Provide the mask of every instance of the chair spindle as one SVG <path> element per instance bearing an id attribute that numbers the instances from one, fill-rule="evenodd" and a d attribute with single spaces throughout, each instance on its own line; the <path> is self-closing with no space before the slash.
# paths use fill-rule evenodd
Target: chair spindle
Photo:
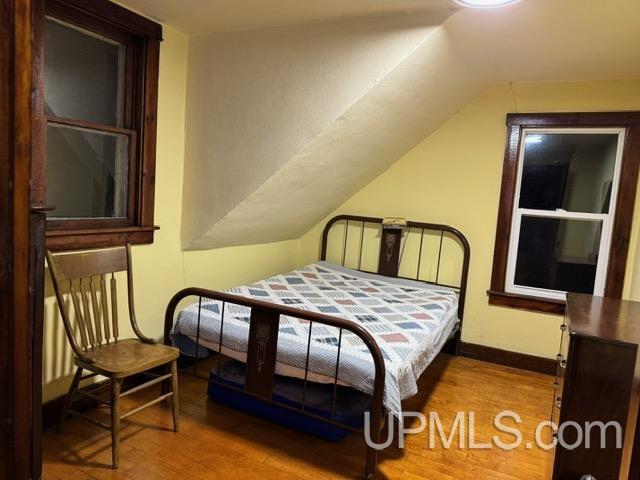
<path id="1" fill-rule="evenodd" d="M 114 341 L 117 341 L 119 335 L 118 324 L 118 319 L 117 296 L 117 289 L 116 280 L 113 272 L 110 280 L 111 294 L 112 319 Z"/>
<path id="2" fill-rule="evenodd" d="M 94 348 L 96 345 L 96 337 L 94 331 L 91 312 L 89 305 L 88 297 L 87 293 L 87 289 L 84 284 L 85 283 L 82 278 L 79 281 L 79 288 L 83 311 L 83 316 L 86 326 L 89 338 L 90 348 Z"/>
<path id="3" fill-rule="evenodd" d="M 107 296 L 107 290 L 105 277 L 102 273 L 100 281 L 100 293 L 102 308 L 102 318 L 104 326 L 105 336 L 106 342 L 109 343 L 111 336 L 109 321 L 109 314 Z"/>
<path id="4" fill-rule="evenodd" d="M 70 279 L 70 294 L 73 304 L 78 326 L 80 332 L 83 349 L 87 350 L 90 345 L 88 338 L 88 334 L 86 328 L 78 296 L 78 292 L 74 285 L 73 281 Z"/>
<path id="5" fill-rule="evenodd" d="M 91 298 L 91 302 L 93 313 L 93 317 L 95 326 L 96 338 L 98 345 L 101 345 L 103 341 L 102 332 L 99 304 L 97 298 L 97 293 L 96 288 L 93 277 L 90 277 L 89 282 L 90 286 Z"/>

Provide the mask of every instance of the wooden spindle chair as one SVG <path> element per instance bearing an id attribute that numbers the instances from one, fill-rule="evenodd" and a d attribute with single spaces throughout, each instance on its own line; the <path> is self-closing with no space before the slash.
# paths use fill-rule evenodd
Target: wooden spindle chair
<path id="1" fill-rule="evenodd" d="M 52 254 L 48 250 L 46 257 L 65 330 L 74 353 L 74 362 L 77 368 L 65 400 L 57 428 L 59 433 L 66 417 L 70 414 L 80 417 L 110 431 L 112 439 L 112 465 L 114 469 L 119 466 L 119 434 L 120 420 L 171 397 L 174 432 L 179 431 L 179 418 L 177 364 L 179 351 L 175 348 L 159 344 L 154 340 L 143 335 L 137 323 L 134 306 L 133 277 L 130 246 L 118 248 L 77 253 Z M 117 288 L 115 272 L 127 271 L 129 317 L 132 329 L 138 338 L 119 339 Z M 170 379 L 172 389 L 149 402 L 121 415 L 120 410 L 120 398 Z M 76 393 L 111 407 L 111 419 L 110 426 L 88 415 L 71 409 Z M 80 381 L 100 374 L 110 379 L 110 399 L 106 400 L 93 392 L 79 388 Z M 152 379 L 127 391 L 121 392 L 123 380 L 127 377 L 142 373 L 150 375 Z M 63 293 L 67 286 L 77 325 L 71 323 L 70 309 Z M 165 366 L 165 372 L 170 363 L 170 373 L 151 373 L 150 369 Z M 84 370 L 91 371 L 90 375 L 82 376 Z"/>

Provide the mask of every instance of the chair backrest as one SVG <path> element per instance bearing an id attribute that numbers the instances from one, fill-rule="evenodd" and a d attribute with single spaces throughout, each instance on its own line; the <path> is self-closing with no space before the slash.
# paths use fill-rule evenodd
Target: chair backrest
<path id="1" fill-rule="evenodd" d="M 132 324 L 136 321 L 134 317 L 130 246 L 111 249 L 74 253 L 54 254 L 48 250 L 46 255 L 57 300 L 67 336 L 76 355 L 84 357 L 83 353 L 91 350 L 98 346 L 118 340 L 119 334 L 116 272 L 127 271 L 127 281 L 129 293 L 129 308 Z M 71 322 L 70 307 L 67 303 L 72 303 L 77 325 L 77 332 Z M 64 291 L 67 287 L 71 302 L 66 302 Z M 137 324 L 133 327 L 137 334 Z M 80 338 L 75 338 L 78 333 Z"/>

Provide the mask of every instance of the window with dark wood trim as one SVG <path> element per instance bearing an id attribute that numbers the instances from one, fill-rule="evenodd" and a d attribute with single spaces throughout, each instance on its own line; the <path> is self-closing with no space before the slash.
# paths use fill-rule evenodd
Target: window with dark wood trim
<path id="1" fill-rule="evenodd" d="M 53 250 L 64 250 L 121 245 L 127 243 L 152 243 L 154 232 L 154 193 L 159 45 L 162 35 L 162 26 L 107 0 L 38 0 L 34 6 L 35 47 L 34 154 L 33 182 L 35 203 L 53 206 L 47 217 L 47 247 Z"/>
<path id="2" fill-rule="evenodd" d="M 490 304 L 558 314 L 563 314 L 565 304 L 563 293 L 567 291 L 581 291 L 619 299 L 622 295 L 640 161 L 640 112 L 615 112 L 527 114 L 508 114 L 507 119 L 508 131 L 503 170 L 491 285 L 488 295 Z M 578 168 L 589 171 L 587 160 L 581 160 L 583 166 L 575 167 L 576 147 L 593 144 L 609 149 L 611 159 L 608 173 L 602 175 L 597 184 L 580 186 L 580 191 L 591 196 L 587 201 L 596 205 L 587 206 L 573 182 Z M 592 247 L 592 254 L 583 254 L 578 260 L 568 252 L 566 261 L 562 256 L 567 250 L 560 239 L 567 237 L 568 223 L 573 223 L 573 237 L 588 231 L 590 236 L 583 238 L 582 252 Z M 536 154 L 534 143 L 546 143 L 547 152 Z M 546 252 L 549 262 L 541 261 L 540 251 Z"/>

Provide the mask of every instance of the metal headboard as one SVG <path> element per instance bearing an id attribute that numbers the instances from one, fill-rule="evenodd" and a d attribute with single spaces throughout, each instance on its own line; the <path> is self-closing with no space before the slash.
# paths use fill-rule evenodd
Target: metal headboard
<path id="1" fill-rule="evenodd" d="M 342 242 L 341 264 L 344 265 L 348 247 L 349 226 L 360 226 L 356 269 L 368 273 L 373 273 L 393 277 L 413 280 L 454 289 L 459 292 L 459 299 L 458 316 L 462 325 L 466 296 L 470 257 L 471 253 L 469 243 L 465 236 L 457 229 L 448 225 L 411 221 L 407 221 L 405 231 L 420 233 L 420 245 L 417 256 L 416 273 L 415 277 L 399 276 L 401 256 L 402 229 L 383 229 L 383 218 L 351 215 L 338 215 L 327 222 L 322 235 L 321 260 L 327 260 L 329 234 L 332 228 L 339 224 L 345 224 Z M 440 282 L 440 271 L 445 233 L 454 238 L 460 245 L 463 256 L 460 270 L 459 283 L 453 285 Z M 425 233 L 434 232 L 440 235 L 435 276 L 434 280 L 427 280 L 420 278 L 422 255 L 422 247 Z M 367 227 L 375 224 L 380 230 L 379 258 L 377 271 L 362 270 L 362 260 L 365 238 L 364 232 Z M 456 341 L 456 354 L 459 341 L 459 337 Z"/>

